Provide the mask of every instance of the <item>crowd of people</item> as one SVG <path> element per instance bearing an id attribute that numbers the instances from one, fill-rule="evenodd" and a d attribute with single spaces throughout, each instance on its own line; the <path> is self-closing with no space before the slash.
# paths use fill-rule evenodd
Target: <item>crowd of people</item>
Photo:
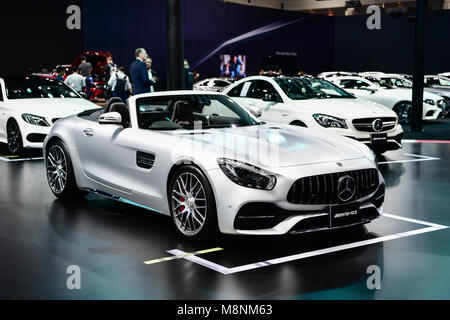
<path id="1" fill-rule="evenodd" d="M 106 57 L 106 64 L 103 68 L 103 77 L 105 85 L 105 97 L 107 100 L 112 97 L 119 97 L 124 101 L 131 95 L 144 93 L 155 92 L 157 83 L 159 79 L 156 74 L 152 69 L 152 60 L 144 48 L 139 48 L 135 50 L 135 59 L 131 64 L 128 76 L 125 68 L 122 66 L 118 67 L 111 56 Z M 87 61 L 86 56 L 80 57 L 80 65 L 72 67 L 72 72 L 69 76 L 63 69 L 56 71 L 56 79 L 62 81 L 78 92 L 85 93 L 87 99 L 91 99 L 91 90 L 94 81 L 92 72 L 93 68 L 91 63 Z M 193 83 L 199 78 L 199 74 L 195 72 L 194 73 L 189 70 L 189 63 L 185 58 L 184 62 L 185 74 L 185 89 L 192 89 Z"/>

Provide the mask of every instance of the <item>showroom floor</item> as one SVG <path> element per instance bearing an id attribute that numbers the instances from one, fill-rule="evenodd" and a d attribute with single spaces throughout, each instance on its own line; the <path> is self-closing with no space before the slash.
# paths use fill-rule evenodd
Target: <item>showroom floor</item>
<path id="1" fill-rule="evenodd" d="M 47 185 L 43 164 L 38 153 L 30 153 L 27 160 L 5 156 L 5 147 L 0 145 L 0 299 L 263 299 L 267 298 L 296 299 L 450 299 L 450 229 L 446 228 L 450 223 L 450 143 L 416 143 L 408 142 L 402 150 L 387 153 L 385 158 L 380 160 L 380 168 L 387 184 L 385 215 L 363 228 L 333 232 L 328 231 L 292 237 L 256 238 L 223 236 L 212 242 L 188 242 L 175 236 L 169 219 L 136 207 L 91 195 L 78 203 L 65 203 L 55 200 Z M 81 290 L 68 290 L 66 283 L 69 275 L 65 272 L 71 264 L 81 267 Z M 367 271 L 368 266 L 379 265 L 381 272 L 381 289 L 369 290 L 366 283 L 370 275 Z"/>

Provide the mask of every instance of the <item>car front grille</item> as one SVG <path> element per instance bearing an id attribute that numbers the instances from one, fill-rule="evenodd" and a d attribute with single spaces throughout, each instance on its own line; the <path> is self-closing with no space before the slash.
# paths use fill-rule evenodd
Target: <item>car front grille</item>
<path id="1" fill-rule="evenodd" d="M 394 128 L 396 124 L 396 118 L 394 117 L 382 117 L 378 118 L 366 118 L 354 119 L 352 122 L 356 130 L 364 132 L 382 132 L 390 130 Z M 382 120 L 383 125 L 381 130 L 377 131 L 374 129 L 373 122 L 378 119 Z"/>
<path id="2" fill-rule="evenodd" d="M 294 204 L 322 205 L 329 204 L 338 204 L 361 199 L 371 194 L 376 191 L 379 183 L 378 172 L 376 169 L 364 169 L 360 170 L 357 170 L 335 173 L 305 177 L 298 180 L 291 186 L 287 196 L 287 201 Z M 342 201 L 338 195 L 338 184 L 340 179 L 346 176 L 350 176 L 355 182 L 356 189 L 352 197 L 346 201 Z"/>

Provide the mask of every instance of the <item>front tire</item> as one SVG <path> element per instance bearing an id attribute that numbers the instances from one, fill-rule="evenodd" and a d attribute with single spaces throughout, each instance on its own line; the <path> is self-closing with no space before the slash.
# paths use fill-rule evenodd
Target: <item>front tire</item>
<path id="1" fill-rule="evenodd" d="M 58 198 L 64 200 L 72 199 L 80 196 L 82 193 L 77 186 L 70 156 L 65 146 L 61 141 L 57 140 L 50 144 L 47 148 L 46 157 L 45 161 L 47 174 L 47 180 L 52 193 Z"/>
<path id="2" fill-rule="evenodd" d="M 7 126 L 7 143 L 9 152 L 14 155 L 18 155 L 22 153 L 24 148 L 23 147 L 23 142 L 22 137 L 18 123 L 13 119 L 12 119 L 8 121 Z"/>
<path id="3" fill-rule="evenodd" d="M 168 198 L 171 215 L 174 226 L 178 233 L 184 237 L 197 240 L 208 238 L 217 233 L 218 229 L 217 224 L 217 215 L 214 197 L 212 189 L 206 177 L 197 167 L 191 165 L 187 165 L 178 169 L 173 176 L 170 182 L 168 192 Z"/>
<path id="4" fill-rule="evenodd" d="M 412 111 L 412 104 L 409 102 L 401 102 L 394 106 L 393 111 L 397 114 L 399 123 L 401 123 L 406 124 L 410 122 Z"/>

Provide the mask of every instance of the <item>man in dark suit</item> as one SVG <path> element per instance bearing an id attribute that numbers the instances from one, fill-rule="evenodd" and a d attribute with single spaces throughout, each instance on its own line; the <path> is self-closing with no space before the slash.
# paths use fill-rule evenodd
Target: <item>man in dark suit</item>
<path id="1" fill-rule="evenodd" d="M 131 80 L 133 84 L 133 94 L 135 95 L 143 93 L 150 93 L 150 87 L 155 83 L 149 79 L 148 73 L 145 61 L 148 56 L 145 49 L 141 48 L 137 48 L 135 52 L 136 59 L 131 65 L 130 70 L 130 74 Z"/>

